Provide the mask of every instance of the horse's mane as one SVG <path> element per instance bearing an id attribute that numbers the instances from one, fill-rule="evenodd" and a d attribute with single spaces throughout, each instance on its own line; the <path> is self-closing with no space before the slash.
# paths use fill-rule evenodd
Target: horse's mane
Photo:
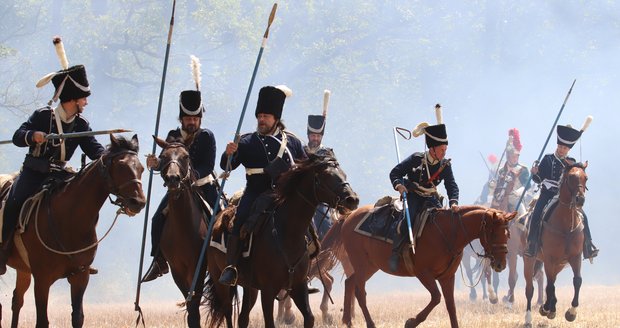
<path id="1" fill-rule="evenodd" d="M 331 162 L 336 162 L 336 160 L 333 156 L 327 155 L 321 156 L 323 155 L 310 154 L 308 159 L 296 163 L 296 167 L 282 174 L 278 180 L 275 191 L 279 198 L 283 198 L 295 192 L 299 185 L 300 181 L 304 175 L 306 173 L 322 166 L 326 167 Z"/>
<path id="2" fill-rule="evenodd" d="M 107 153 L 113 153 L 121 151 L 129 150 L 130 151 L 139 152 L 139 147 L 138 143 L 134 143 L 131 139 L 127 139 L 123 136 L 115 137 L 116 141 L 117 142 L 113 142 L 107 146 L 107 150 L 106 148 Z"/>
<path id="3" fill-rule="evenodd" d="M 568 171 L 569 170 L 576 167 L 584 170 L 586 169 L 586 165 L 584 163 L 580 162 L 576 162 L 566 166 L 565 169 L 566 170 Z"/>

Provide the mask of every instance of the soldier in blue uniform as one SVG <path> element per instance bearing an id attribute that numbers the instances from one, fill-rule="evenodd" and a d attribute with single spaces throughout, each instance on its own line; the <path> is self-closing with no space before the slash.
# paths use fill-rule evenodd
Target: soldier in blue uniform
<path id="1" fill-rule="evenodd" d="M 449 197 L 449 204 L 453 211 L 458 210 L 459 189 L 453 175 L 450 160 L 445 158 L 448 143 L 446 127 L 442 122 L 441 108 L 438 103 L 435 107 L 438 125 L 430 125 L 424 122 L 419 124 L 412 133 L 416 137 L 424 133 L 428 151 L 415 153 L 405 159 L 391 170 L 389 175 L 392 186 L 402 195 L 407 191 L 407 201 L 412 227 L 417 211 L 427 207 L 442 207 L 442 201 L 435 188 L 443 181 Z M 399 257 L 408 237 L 408 233 L 404 227 L 396 235 L 393 246 L 392 254 L 389 260 L 390 269 L 394 272 L 398 270 Z"/>
<path id="2" fill-rule="evenodd" d="M 211 208 L 215 206 L 218 191 L 216 185 L 217 180 L 214 171 L 216 148 L 216 143 L 214 135 L 209 129 L 201 127 L 201 121 L 204 108 L 199 88 L 200 82 L 199 73 L 193 73 L 197 90 L 186 90 L 181 92 L 179 102 L 179 120 L 182 126 L 168 132 L 166 141 L 182 141 L 188 148 L 191 164 L 197 179 L 195 185 L 199 186 Z M 165 194 L 152 218 L 151 241 L 151 254 L 154 258 L 148 271 L 143 278 L 143 282 L 151 281 L 169 272 L 167 262 L 160 252 L 159 247 L 165 221 L 163 210 L 167 205 L 167 196 Z M 147 158 L 147 168 L 159 171 L 160 162 L 157 156 L 150 154 Z M 199 65 L 198 58 L 192 56 L 192 68 L 197 71 Z"/>
<path id="3" fill-rule="evenodd" d="M 538 165 L 534 165 L 531 170 L 532 178 L 534 182 L 541 185 L 541 189 L 539 197 L 531 217 L 526 250 L 524 255 L 532 257 L 536 255 L 539 246 L 542 215 L 544 208 L 559 191 L 559 184 L 566 165 L 571 165 L 577 161 L 573 158 L 568 156 L 569 151 L 587 128 L 592 119 L 589 115 L 580 131 L 568 126 L 557 125 L 557 146 L 556 151 L 552 154 L 546 154 Z M 584 223 L 584 239 L 583 256 L 587 259 L 591 259 L 597 256 L 599 250 L 593 245 L 590 230 L 585 212 L 582 211 Z"/>
<path id="4" fill-rule="evenodd" d="M 42 184 L 47 178 L 63 173 L 66 165 L 78 147 L 92 160 L 98 159 L 104 151 L 104 147 L 92 136 L 65 139 L 46 140 L 46 134 L 53 134 L 91 131 L 89 122 L 81 115 L 88 103 L 87 98 L 91 93 L 84 65 L 68 66 L 61 39 L 56 37 L 54 41 L 63 69 L 49 74 L 44 77 L 37 83 L 37 87 L 41 87 L 52 81 L 55 88 L 55 92 L 48 106 L 36 110 L 15 132 L 12 139 L 14 144 L 19 147 L 29 147 L 29 151 L 25 158 L 20 174 L 16 177 L 6 202 L 4 212 L 4 220 L 0 250 L 0 276 L 6 272 L 6 262 L 8 258 L 7 249 L 13 234 L 23 203 L 40 189 Z M 60 98 L 60 104 L 54 108 L 50 106 Z M 90 273 L 97 273 L 93 268 Z"/>
<path id="5" fill-rule="evenodd" d="M 292 94 L 291 90 L 285 86 L 266 86 L 260 89 L 255 115 L 257 119 L 257 128 L 255 132 L 242 135 L 237 144 L 233 142 L 228 143 L 225 151 L 222 155 L 220 165 L 222 169 L 227 170 L 226 165 L 230 156 L 230 171 L 242 164 L 246 171 L 246 186 L 238 206 L 232 232 L 228 239 L 227 250 L 227 266 L 222 273 L 219 279 L 220 283 L 232 286 L 236 285 L 237 275 L 236 267 L 242 248 L 241 238 L 251 231 L 252 219 L 248 220 L 252 206 L 261 194 L 272 191 L 279 175 L 292 167 L 297 160 L 303 160 L 307 158 L 300 140 L 293 134 L 285 130 L 285 127 L 281 120 L 281 115 L 286 97 Z M 258 211 L 265 206 L 258 199 L 256 207 Z"/>

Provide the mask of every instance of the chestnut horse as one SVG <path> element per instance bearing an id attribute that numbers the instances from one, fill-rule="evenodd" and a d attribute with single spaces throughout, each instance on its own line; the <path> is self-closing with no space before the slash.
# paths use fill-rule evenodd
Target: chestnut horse
<path id="1" fill-rule="evenodd" d="M 161 176 L 167 189 L 167 212 L 160 244 L 160 249 L 164 257 L 169 263 L 174 281 L 184 298 L 189 294 L 200 252 L 207 230 L 207 218 L 203 210 L 200 193 L 193 185 L 196 180 L 187 148 L 182 142 L 167 142 L 154 136 L 156 143 L 163 149 L 159 156 Z M 192 298 L 189 302 L 185 303 L 188 314 L 187 323 L 189 327 L 200 327 L 200 303 L 206 271 L 206 264 L 203 262 Z"/>
<path id="2" fill-rule="evenodd" d="M 509 237 L 508 222 L 516 216 L 516 212 L 510 214 L 500 211 L 479 206 L 463 206 L 455 214 L 450 210 L 437 210 L 433 218 L 429 218 L 424 231 L 417 241 L 415 257 L 407 246 L 398 271 L 393 274 L 389 269 L 388 261 L 391 253 L 392 245 L 384 241 L 357 233 L 355 229 L 363 218 L 372 210 L 373 205 L 367 205 L 356 210 L 345 219 L 334 225 L 326 237 L 333 233 L 338 234 L 354 270 L 353 274 L 346 279 L 342 322 L 350 327 L 352 323 L 350 313 L 354 293 L 365 318 L 367 327 L 376 327 L 367 308 L 365 284 L 378 270 L 398 276 L 416 276 L 431 294 L 431 301 L 417 316 L 407 320 L 404 327 L 415 327 L 424 321 L 432 310 L 441 301 L 441 294 L 436 284 L 438 280 L 444 296 L 452 327 L 458 327 L 454 297 L 455 273 L 460 263 L 464 247 L 473 240 L 479 238 L 485 251 L 485 257 L 490 258 L 492 268 L 498 272 L 504 269 L 506 265 L 507 241 Z"/>
<path id="3" fill-rule="evenodd" d="M 94 260 L 98 243 L 96 228 L 100 210 L 111 193 L 119 198 L 113 203 L 121 207 L 117 213 L 123 212 L 129 215 L 134 215 L 140 212 L 145 205 L 145 197 L 142 189 L 141 178 L 144 169 L 138 158 L 138 140 L 136 136 L 128 140 L 110 135 L 111 143 L 101 157 L 88 165 L 60 190 L 52 193 L 45 193 L 41 201 L 39 210 L 31 212 L 29 224 L 21 235 L 15 234 L 14 241 L 9 247 L 9 256 L 8 265 L 17 271 L 16 284 L 12 300 L 12 309 L 13 313 L 11 327 L 17 327 L 20 311 L 24 302 L 24 294 L 30 286 L 32 274 L 35 283 L 36 327 L 49 327 L 47 313 L 49 289 L 56 280 L 66 277 L 71 287 L 72 327 L 82 327 L 84 321 L 83 304 L 83 297 L 89 281 L 89 267 Z M 14 246 L 23 243 L 23 248 Z"/>
<path id="4" fill-rule="evenodd" d="M 239 327 L 246 327 L 249 323 L 249 313 L 257 298 L 257 291 L 261 290 L 261 302 L 263 311 L 264 327 L 275 328 L 273 313 L 274 300 L 282 288 L 287 290 L 304 317 L 304 327 L 313 327 L 314 319 L 308 300 L 307 277 L 310 262 L 305 237 L 318 204 L 322 202 L 343 212 L 357 208 L 359 199 L 346 180 L 346 175 L 341 169 L 336 159 L 330 156 L 310 155 L 310 158 L 282 175 L 278 181 L 276 208 L 274 213 L 264 217 L 265 221 L 258 225 L 252 237 L 252 247 L 250 257 L 239 260 L 239 284 L 245 288 L 242 304 L 242 309 L 238 321 Z M 226 265 L 226 255 L 215 247 L 209 247 L 207 254 L 209 277 L 206 283 L 206 296 L 210 318 L 208 327 L 217 327 L 225 318 L 228 327 L 232 327 L 232 296 L 233 288 L 219 284 L 217 279 Z M 213 233 L 213 240 L 221 238 L 222 226 L 216 223 Z M 222 215 L 217 215 L 220 221 Z"/>
<path id="5" fill-rule="evenodd" d="M 531 314 L 531 300 L 533 293 L 532 278 L 535 272 L 534 263 L 537 259 L 542 259 L 547 280 L 546 293 L 546 301 L 539 309 L 540 314 L 550 319 L 555 318 L 557 299 L 555 293 L 555 285 L 556 277 L 568 263 L 573 271 L 573 279 L 574 295 L 570 307 L 565 314 L 566 320 L 571 322 L 576 319 L 580 288 L 582 283 L 581 266 L 584 237 L 583 228 L 582 207 L 585 201 L 587 175 L 585 171 L 587 163 L 576 163 L 565 167 L 560 183 L 558 203 L 547 221 L 543 222 L 541 233 L 541 248 L 538 252 L 537 257 L 525 257 L 524 274 L 526 282 L 526 291 L 527 305 L 525 322 L 526 326 L 531 326 L 532 319 Z"/>

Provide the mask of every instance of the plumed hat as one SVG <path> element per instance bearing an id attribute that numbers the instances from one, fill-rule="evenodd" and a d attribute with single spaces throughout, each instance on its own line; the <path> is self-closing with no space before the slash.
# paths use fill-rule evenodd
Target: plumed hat
<path id="1" fill-rule="evenodd" d="M 77 65 L 69 67 L 68 62 L 62 41 L 60 37 L 56 36 L 53 40 L 57 55 L 60 61 L 62 69 L 56 72 L 49 73 L 38 81 L 36 85 L 39 88 L 47 84 L 51 81 L 56 89 L 53 97 L 50 101 L 50 104 L 60 99 L 61 102 L 65 102 L 70 100 L 82 98 L 90 96 L 91 93 L 84 65 Z"/>
<path id="2" fill-rule="evenodd" d="M 328 90 L 324 90 L 323 113 L 322 115 L 308 115 L 307 134 L 315 133 L 316 134 L 324 135 L 325 126 L 328 109 L 329 99 L 332 92 Z"/>
<path id="3" fill-rule="evenodd" d="M 520 139 L 520 134 L 517 128 L 513 128 L 508 131 L 509 139 L 506 149 L 506 152 L 512 154 L 520 154 L 521 148 L 522 150 L 522 145 Z"/>
<path id="4" fill-rule="evenodd" d="M 181 92 L 179 100 L 179 118 L 186 116 L 192 116 L 201 117 L 204 110 L 203 104 L 201 98 L 200 85 L 201 79 L 200 62 L 198 58 L 192 55 L 191 58 L 191 67 L 192 75 L 195 85 L 195 90 L 186 90 Z"/>
<path id="5" fill-rule="evenodd" d="M 272 114 L 278 120 L 280 119 L 282 113 L 285 100 L 287 97 L 292 96 L 292 90 L 284 85 L 280 85 L 276 86 L 266 86 L 260 89 L 255 114 L 256 118 L 260 113 L 268 114 Z"/>
<path id="6" fill-rule="evenodd" d="M 428 148 L 435 147 L 441 145 L 448 145 L 447 133 L 445 124 L 443 124 L 442 112 L 440 104 L 436 104 L 435 109 L 436 116 L 438 125 L 430 125 L 425 122 L 423 122 L 417 125 L 412 132 L 413 137 L 417 137 L 424 133 L 425 136 L 425 141 Z"/>
<path id="7" fill-rule="evenodd" d="M 584 131 L 588 128 L 593 119 L 593 116 L 588 116 L 585 121 L 581 129 L 577 130 L 573 128 L 569 125 L 564 126 L 559 124 L 557 127 L 557 144 L 565 146 L 569 148 L 572 148 L 576 142 L 580 137 Z"/>

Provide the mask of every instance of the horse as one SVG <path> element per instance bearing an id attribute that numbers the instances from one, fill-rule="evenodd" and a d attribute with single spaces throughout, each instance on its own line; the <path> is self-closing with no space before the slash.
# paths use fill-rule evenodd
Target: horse
<path id="1" fill-rule="evenodd" d="M 500 211 L 479 206 L 462 206 L 457 211 L 437 209 L 432 219 L 426 223 L 426 227 L 417 241 L 415 256 L 408 252 L 404 253 L 398 272 L 391 272 L 388 263 L 392 247 L 391 243 L 358 233 L 354 230 L 373 208 L 373 205 L 366 205 L 355 210 L 344 220 L 338 222 L 329 233 L 337 233 L 355 272 L 346 279 L 342 322 L 349 327 L 352 325 L 350 311 L 354 293 L 365 319 L 367 327 L 376 327 L 367 308 L 365 284 L 378 270 L 397 276 L 417 276 L 419 280 L 431 294 L 431 301 L 417 316 L 407 320 L 404 327 L 415 327 L 424 321 L 432 310 L 441 301 L 441 294 L 436 284 L 438 280 L 443 292 L 452 327 L 458 327 L 454 297 L 455 273 L 459 265 L 464 247 L 474 239 L 479 238 L 485 251 L 485 257 L 490 258 L 492 268 L 499 272 L 506 267 L 507 239 L 509 238 L 508 223 L 516 216 L 516 212 L 510 214 Z"/>
<path id="2" fill-rule="evenodd" d="M 71 304 L 72 308 L 71 321 L 73 327 L 82 327 L 84 322 L 83 299 L 89 280 L 89 268 L 95 257 L 97 246 L 101 240 L 97 239 L 96 228 L 101 208 L 110 194 L 117 196 L 117 200 L 112 202 L 120 207 L 117 215 L 123 212 L 131 216 L 140 212 L 145 205 L 145 197 L 142 189 L 141 176 L 144 169 L 138 158 L 138 140 L 135 134 L 131 140 L 110 135 L 111 143 L 99 159 L 88 164 L 57 192 L 44 192 L 39 204 L 40 210 L 33 211 L 29 217 L 30 221 L 23 233 L 15 232 L 14 242 L 9 245 L 9 254 L 8 265 L 17 271 L 16 282 L 12 300 L 12 318 L 11 327 L 17 327 L 20 311 L 24 302 L 24 295 L 30 285 L 32 276 L 35 283 L 36 327 L 49 327 L 47 313 L 49 289 L 56 280 L 66 277 L 71 287 Z"/>
<path id="3" fill-rule="evenodd" d="M 587 177 L 585 171 L 587 163 L 576 163 L 565 167 L 559 186 L 559 193 L 556 207 L 548 216 L 548 220 L 544 221 L 541 232 L 541 247 L 536 257 L 525 257 L 524 274 L 526 282 L 525 292 L 527 303 L 525 322 L 526 326 L 531 326 L 532 321 L 531 312 L 531 300 L 533 293 L 532 279 L 535 272 L 535 261 L 542 259 L 547 283 L 545 290 L 546 294 L 546 300 L 539 310 L 540 314 L 550 319 L 555 318 L 557 299 L 555 293 L 555 285 L 556 277 L 568 263 L 573 271 L 573 279 L 574 295 L 570 307 L 565 313 L 565 319 L 570 322 L 576 319 L 579 302 L 579 295 L 582 279 L 580 271 L 584 237 L 583 228 L 582 207 L 585 201 L 585 196 Z"/>
<path id="4" fill-rule="evenodd" d="M 282 174 L 277 183 L 276 192 L 277 197 L 275 212 L 264 217 L 262 223 L 258 223 L 251 238 L 252 246 L 250 257 L 239 262 L 240 275 L 238 282 L 244 289 L 241 311 L 238 320 L 239 327 L 246 327 L 249 323 L 249 313 L 257 298 L 258 289 L 261 291 L 261 302 L 263 311 L 264 327 L 275 328 L 273 313 L 274 301 L 280 290 L 285 289 L 292 298 L 304 317 L 304 327 L 313 327 L 314 317 L 309 305 L 307 283 L 307 276 L 309 268 L 309 257 L 305 236 L 318 203 L 325 203 L 343 213 L 355 209 L 360 200 L 350 186 L 336 159 L 330 156 L 310 155 L 308 160 L 302 161 L 292 169 Z M 225 319 L 228 327 L 232 327 L 232 300 L 236 294 L 233 288 L 217 283 L 217 279 L 226 265 L 224 253 L 211 245 L 207 251 L 209 278 L 206 283 L 205 296 L 209 314 L 208 327 L 217 327 Z M 222 225 L 214 224 L 213 240 L 220 238 L 223 231 Z M 222 215 L 218 214 L 218 221 L 222 219 Z"/>
<path id="5" fill-rule="evenodd" d="M 182 142 L 171 141 L 167 142 L 154 136 L 156 144 L 163 149 L 159 155 L 161 176 L 167 189 L 167 212 L 162 234 L 160 249 L 164 257 L 168 261 L 173 279 L 179 290 L 185 298 L 190 291 L 201 248 L 207 231 L 207 218 L 203 209 L 200 192 L 195 189 L 194 184 L 196 180 L 187 148 Z M 200 305 L 207 264 L 203 262 L 190 302 L 185 303 L 187 314 L 187 323 L 189 327 L 200 327 Z"/>

